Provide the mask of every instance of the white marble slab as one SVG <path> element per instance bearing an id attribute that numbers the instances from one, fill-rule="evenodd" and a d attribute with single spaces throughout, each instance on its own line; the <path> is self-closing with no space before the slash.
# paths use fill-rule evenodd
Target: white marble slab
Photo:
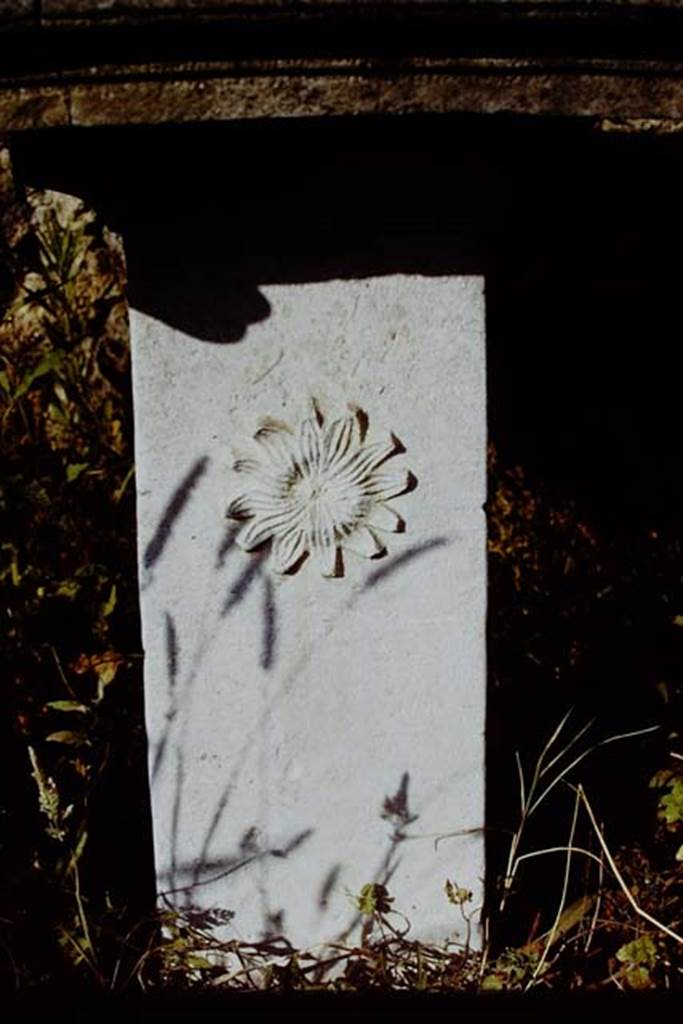
<path id="1" fill-rule="evenodd" d="M 167 900 L 180 906 L 219 907 L 235 912 L 227 932 L 251 940 L 276 931 L 304 947 L 358 932 L 353 895 L 371 881 L 384 883 L 411 924 L 410 935 L 431 942 L 466 936 L 463 918 L 443 894 L 446 877 L 473 891 L 472 912 L 481 904 L 483 872 L 485 669 L 485 358 L 482 278 L 396 276 L 262 287 L 271 312 L 236 344 L 215 345 L 194 339 L 132 309 L 139 542 L 147 714 L 158 886 Z M 369 559 L 343 547 L 343 575 L 322 576 L 335 562 L 325 541 L 325 516 L 332 516 L 353 547 L 385 546 L 386 555 Z M 312 549 L 291 574 L 278 573 L 275 563 L 297 539 L 278 515 L 317 521 L 321 531 L 304 530 L 297 550 Z M 259 509 L 257 519 L 226 519 L 229 504 L 245 493 L 252 498 L 243 514 Z M 387 461 L 375 468 L 370 446 L 393 435 L 397 441 Z M 275 516 L 275 537 L 253 552 L 239 546 L 269 534 L 267 516 Z M 233 468 L 236 458 L 253 458 L 262 466 L 254 478 Z M 286 444 L 286 453 L 268 464 L 264 439 Z M 400 474 L 412 473 L 409 490 L 388 500 Z M 387 504 L 401 517 L 402 532 L 387 532 L 372 524 L 392 525 Z M 336 471 L 330 453 L 336 443 L 341 453 Z M 266 422 L 261 443 L 252 436 Z"/>

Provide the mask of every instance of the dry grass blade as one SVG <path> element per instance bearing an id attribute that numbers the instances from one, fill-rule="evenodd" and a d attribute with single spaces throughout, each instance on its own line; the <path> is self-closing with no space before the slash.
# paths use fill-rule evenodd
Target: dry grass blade
<path id="1" fill-rule="evenodd" d="M 561 761 L 586 733 L 594 721 L 583 725 L 568 743 L 546 763 L 546 759 L 561 735 L 574 709 L 570 708 L 564 715 L 543 748 L 536 762 L 528 789 L 518 751 L 515 756 L 520 785 L 520 798 L 521 806 L 520 821 L 511 841 L 503 883 L 502 893 L 498 908 L 499 914 L 503 911 L 513 884 L 519 863 L 529 855 L 518 855 L 527 822 L 561 781 L 590 754 L 599 748 L 620 740 L 644 735 L 657 730 L 660 726 L 654 726 L 608 737 L 582 751 L 563 768 L 559 770 L 541 792 L 537 795 L 540 783 L 546 774 Z"/>
<path id="2" fill-rule="evenodd" d="M 570 845 L 562 845 L 535 850 L 521 855 L 515 860 L 515 867 L 523 861 L 546 855 L 552 853 L 579 853 L 593 860 L 600 865 L 601 858 L 586 848 Z"/>
<path id="3" fill-rule="evenodd" d="M 604 854 L 601 850 L 601 855 L 599 859 L 599 871 L 596 890 L 597 894 L 595 901 L 595 905 L 591 919 L 585 944 L 584 945 L 584 953 L 588 953 L 594 937 L 602 903 L 602 894 L 604 875 Z"/>
<path id="4" fill-rule="evenodd" d="M 552 759 L 548 764 L 543 766 L 539 773 L 540 779 L 557 764 L 564 756 L 579 740 L 591 727 L 595 723 L 595 718 L 589 720 L 559 752 Z"/>
<path id="5" fill-rule="evenodd" d="M 574 805 L 568 843 L 562 889 L 558 909 L 545 946 L 540 958 L 526 987 L 527 989 L 533 986 L 542 972 L 546 964 L 550 949 L 555 939 L 565 906 L 569 884 L 571 868 L 571 861 L 573 849 L 572 845 L 574 840 L 580 805 L 580 801 L 577 794 Z"/>
<path id="6" fill-rule="evenodd" d="M 579 784 L 577 791 L 583 803 L 609 866 L 617 882 L 635 913 L 679 944 L 683 944 L 683 937 L 642 909 L 634 897 L 624 879 L 608 847 L 603 834 L 598 824 L 583 787 Z"/>
<path id="7" fill-rule="evenodd" d="M 558 773 L 529 809 L 529 816 L 536 810 L 560 781 L 572 770 L 588 756 L 596 750 L 611 743 L 624 739 L 632 738 L 650 733 L 658 730 L 660 727 L 656 725 L 646 728 L 612 736 L 598 742 L 581 753 L 568 765 Z"/>

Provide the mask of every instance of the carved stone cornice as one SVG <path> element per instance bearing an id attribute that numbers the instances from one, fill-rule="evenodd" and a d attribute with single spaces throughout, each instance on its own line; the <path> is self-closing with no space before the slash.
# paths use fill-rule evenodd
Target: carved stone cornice
<path id="1" fill-rule="evenodd" d="M 217 121 L 248 118 L 441 112 L 510 113 L 677 120 L 683 113 L 683 5 L 677 0 L 569 3 L 562 0 L 479 2 L 407 0 L 317 0 L 308 4 L 233 0 L 7 0 L 0 11 L 0 128 L 14 131 L 41 127 Z"/>

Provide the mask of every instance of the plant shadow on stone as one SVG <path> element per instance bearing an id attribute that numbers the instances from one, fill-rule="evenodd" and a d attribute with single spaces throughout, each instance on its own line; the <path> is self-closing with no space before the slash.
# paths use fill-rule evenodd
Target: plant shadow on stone
<path id="1" fill-rule="evenodd" d="M 178 862 L 179 831 L 186 779 L 182 744 L 178 737 L 181 717 L 190 713 L 204 663 L 213 643 L 223 634 L 226 621 L 243 602 L 253 587 L 260 587 L 262 595 L 262 645 L 256 659 L 261 667 L 269 671 L 277 666 L 278 628 L 277 594 L 265 565 L 269 544 L 263 545 L 246 560 L 236 560 L 235 534 L 238 526 L 232 525 L 217 539 L 214 572 L 218 580 L 223 581 L 227 573 L 230 583 L 212 587 L 211 593 L 225 596 L 217 604 L 215 620 L 211 626 L 211 613 L 207 610 L 208 631 L 199 646 L 183 634 L 174 615 L 166 611 L 165 622 L 168 707 L 164 729 L 153 750 L 152 785 L 168 759 L 173 763 L 165 768 L 174 774 L 170 869 L 162 877 L 162 895 L 183 894 L 173 903 L 193 904 L 202 886 L 224 879 L 258 861 L 273 857 L 289 857 L 312 833 L 310 828 L 299 832 L 282 847 L 252 843 L 244 850 L 242 839 L 235 851 L 210 854 L 210 848 L 224 831 L 230 817 L 230 798 L 244 769 L 249 753 L 268 717 L 275 714 L 285 691 L 282 687 L 234 756 L 234 763 L 215 802 L 214 811 L 197 856 L 185 862 Z M 183 474 L 161 513 L 145 552 L 154 551 L 154 560 L 148 560 L 150 569 L 162 563 L 166 547 L 157 538 L 168 538 L 170 525 L 181 536 L 183 528 L 182 518 L 192 501 L 201 500 L 195 486 L 208 463 L 206 456 L 195 459 L 189 471 Z M 389 560 L 381 575 L 372 573 L 367 584 L 375 587 L 389 572 L 398 571 L 405 563 L 447 542 L 446 538 L 437 537 L 413 547 Z M 386 800 L 386 812 L 407 824 L 414 820 L 407 808 L 408 777 L 406 773 L 393 801 Z M 396 867 L 395 856 L 397 845 L 404 837 L 396 827 L 387 854 L 377 870 L 374 884 L 387 885 Z M 363 599 L 364 587 L 349 600 L 349 605 Z M 356 916 L 343 936 L 345 937 L 361 920 Z M 255 829 L 249 829 L 246 834 L 256 834 Z M 153 578 L 149 577 L 146 585 L 152 585 Z M 328 869 L 332 875 L 338 866 Z"/>

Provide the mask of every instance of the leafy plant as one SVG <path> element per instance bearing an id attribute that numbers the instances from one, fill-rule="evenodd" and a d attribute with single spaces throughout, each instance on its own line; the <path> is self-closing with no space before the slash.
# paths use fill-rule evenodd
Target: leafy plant
<path id="1" fill-rule="evenodd" d="M 656 944 L 652 936 L 647 933 L 621 946 L 616 953 L 616 959 L 623 965 L 620 974 L 627 986 L 633 989 L 641 989 L 650 987 L 652 983 L 651 971 L 656 967 L 658 959 L 658 952 Z"/>
<path id="2" fill-rule="evenodd" d="M 45 978 L 82 977 L 92 984 L 107 985 L 134 908 L 126 906 L 124 878 L 102 887 L 98 865 L 111 859 L 107 829 L 116 829 L 127 813 L 123 798 L 109 789 L 115 775 L 119 786 L 138 771 L 144 779 L 144 735 L 141 718 L 141 675 L 135 547 L 131 408 L 124 262 L 120 244 L 79 201 L 53 193 L 19 192 L 9 178 L 9 165 L 0 146 L 0 204 L 4 199 L 0 255 L 9 282 L 0 313 L 0 588 L 3 623 L 0 632 L 0 663 L 6 683 L 2 696 L 4 786 L 0 794 L 0 812 L 13 820 L 13 829 L 0 851 L 1 868 L 10 882 L 0 914 L 0 932 L 10 927 L 14 961 L 3 961 L 15 986 L 38 984 Z M 22 785 L 7 784 L 19 774 Z"/>

